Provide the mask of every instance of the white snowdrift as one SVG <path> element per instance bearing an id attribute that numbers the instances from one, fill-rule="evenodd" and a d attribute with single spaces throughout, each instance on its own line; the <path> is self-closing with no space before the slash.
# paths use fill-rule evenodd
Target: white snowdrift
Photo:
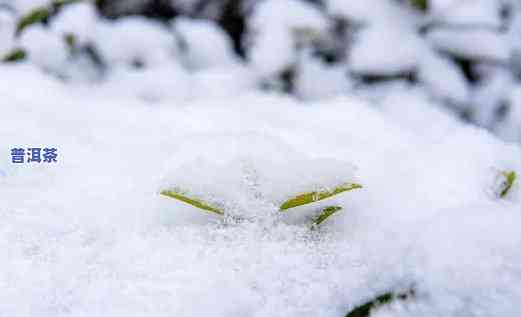
<path id="1" fill-rule="evenodd" d="M 352 307 L 382 291 L 414 283 L 419 295 L 411 304 L 398 303 L 379 312 L 379 316 L 405 316 L 515 316 L 521 314 L 521 258 L 519 224 L 521 220 L 521 189 L 517 183 L 503 200 L 493 195 L 495 178 L 499 170 L 521 170 L 521 150 L 516 146 L 505 144 L 484 131 L 458 123 L 440 111 L 421 122 L 432 127 L 450 126 L 450 134 L 432 130 L 420 134 L 414 122 L 400 121 L 391 114 L 401 105 L 410 108 L 422 98 L 387 97 L 378 108 L 348 97 L 308 105 L 279 95 L 250 94 L 226 98 L 199 99 L 188 104 L 169 97 L 155 104 L 121 94 L 99 95 L 81 86 L 62 85 L 29 65 L 0 68 L 7 81 L 0 82 L 0 196 L 0 312 L 9 316 L 342 316 Z M 305 160 L 313 171 L 311 181 L 342 176 L 351 171 L 329 162 L 346 161 L 357 167 L 356 175 L 365 188 L 337 196 L 344 209 L 312 233 L 305 225 L 290 225 L 278 220 L 225 225 L 187 205 L 157 195 L 170 175 L 187 176 L 178 169 L 189 165 L 198 173 L 207 169 L 196 160 L 231 163 L 251 147 L 259 154 L 250 160 L 257 165 L 273 157 Z M 9 155 L 11 147 L 54 146 L 59 150 L 58 164 L 11 164 Z M 222 165 L 189 181 L 194 186 L 233 176 L 233 166 Z M 280 176 L 299 168 L 282 164 L 267 167 L 266 171 Z M 288 184 L 260 183 L 279 194 Z M 287 177 L 307 184 L 308 180 L 294 173 Z"/>

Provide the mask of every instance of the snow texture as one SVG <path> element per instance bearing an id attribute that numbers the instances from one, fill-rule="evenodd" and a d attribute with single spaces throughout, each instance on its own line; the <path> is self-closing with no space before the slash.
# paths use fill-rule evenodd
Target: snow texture
<path id="1" fill-rule="evenodd" d="M 379 292 L 413 283 L 422 295 L 413 304 L 397 304 L 388 309 L 411 315 L 481 315 L 511 316 L 519 314 L 521 260 L 519 231 L 521 191 L 517 183 L 505 200 L 493 195 L 494 178 L 498 170 L 521 170 L 519 147 L 503 143 L 484 131 L 461 124 L 440 110 L 437 115 L 425 114 L 426 125 L 417 120 L 397 121 L 394 114 L 401 105 L 422 114 L 414 105 L 422 103 L 429 109 L 427 97 L 388 96 L 379 107 L 371 107 L 361 100 L 348 97 L 305 105 L 283 96 L 252 93 L 230 98 L 201 99 L 188 105 L 169 99 L 154 105 L 116 93 L 110 98 L 89 94 L 80 86 L 66 85 L 40 73 L 32 66 L 1 66 L 1 70 L 11 81 L 0 86 L 4 102 L 2 109 L 0 179 L 1 243 L 0 310 L 10 316 L 64 316 L 115 315 L 194 316 L 211 313 L 216 316 L 342 316 L 348 309 Z M 241 184 L 271 198 L 353 176 L 352 165 L 364 189 L 340 195 L 336 200 L 345 209 L 313 233 L 305 224 L 286 223 L 284 215 L 267 213 L 266 220 L 223 225 L 219 220 L 188 205 L 157 195 L 167 182 L 246 201 L 248 192 Z M 11 146 L 55 145 L 61 154 L 56 165 L 14 165 L 7 157 Z M 419 132 L 422 127 L 436 127 L 440 130 Z M 260 204 L 250 212 L 263 210 Z"/>

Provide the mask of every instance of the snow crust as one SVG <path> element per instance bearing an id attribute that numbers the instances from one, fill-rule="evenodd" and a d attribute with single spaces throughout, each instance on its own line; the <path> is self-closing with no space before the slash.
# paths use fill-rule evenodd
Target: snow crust
<path id="1" fill-rule="evenodd" d="M 413 105 L 430 105 L 427 96 L 389 95 L 378 105 L 370 105 L 358 98 L 346 97 L 306 105 L 281 95 L 249 93 L 231 98 L 197 99 L 189 103 L 180 103 L 173 97 L 153 104 L 118 93 L 109 98 L 90 93 L 80 85 L 62 84 L 29 65 L 0 67 L 10 81 L 0 84 L 0 93 L 4 96 L 1 109 L 0 142 L 0 191 L 1 237 L 0 310 L 8 315 L 69 316 L 116 315 L 193 316 L 207 314 L 218 316 L 340 316 L 377 292 L 413 284 L 421 295 L 411 304 L 396 304 L 379 311 L 378 315 L 460 316 L 462 311 L 472 315 L 512 316 L 519 314 L 521 258 L 519 229 L 521 189 L 517 183 L 506 199 L 498 199 L 492 192 L 498 170 L 521 170 L 520 147 L 503 143 L 483 130 L 462 124 L 439 110 L 436 115 L 425 113 L 425 121 L 403 119 L 423 113 Z M 284 215 L 268 216 L 266 220 L 224 225 L 215 217 L 157 194 L 167 184 L 184 184 L 205 191 L 208 187 L 229 198 L 247 197 L 244 190 L 228 182 L 245 176 L 250 166 L 255 166 L 261 177 L 248 184 L 273 197 L 351 175 L 356 165 L 356 176 L 365 188 L 338 196 L 335 201 L 345 209 L 327 221 L 318 231 L 310 231 L 306 223 L 286 223 Z M 14 165 L 7 156 L 11 147 L 28 145 L 57 146 L 60 160 L 56 165 Z M 415 124 L 440 130 L 423 132 Z M 409 115 L 396 116 L 399 107 Z"/>

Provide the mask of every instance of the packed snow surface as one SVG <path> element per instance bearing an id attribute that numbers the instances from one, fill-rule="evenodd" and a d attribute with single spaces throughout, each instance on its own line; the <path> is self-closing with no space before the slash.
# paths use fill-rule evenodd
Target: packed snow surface
<path id="1" fill-rule="evenodd" d="M 351 308 L 385 291 L 413 286 L 418 294 L 414 300 L 381 308 L 374 316 L 519 316 L 521 312 L 521 188 L 516 183 L 505 198 L 498 198 L 495 187 L 500 171 L 521 170 L 521 152 L 518 146 L 504 143 L 483 130 L 465 125 L 433 104 L 420 90 L 396 89 L 373 104 L 354 97 L 340 97 L 307 104 L 279 94 L 248 92 L 238 95 L 178 99 L 167 95 L 152 103 L 116 89 L 110 95 L 100 86 L 59 82 L 31 65 L 1 66 L 0 154 L 0 316 L 344 316 Z M 247 191 L 235 190 L 243 183 L 260 188 L 258 192 L 276 197 L 353 177 L 365 187 L 336 196 L 335 201 L 345 208 L 312 231 L 307 223 L 285 221 L 300 210 L 276 213 L 239 223 L 224 223 L 217 217 L 188 205 L 159 195 L 160 190 L 177 183 L 247 201 Z M 10 148 L 33 146 L 58 148 L 57 164 L 11 164 Z M 253 204 L 244 211 L 259 212 L 265 207 Z M 521 100 L 517 91 L 511 99 Z M 134 91 L 131 81 L 126 90 Z"/>

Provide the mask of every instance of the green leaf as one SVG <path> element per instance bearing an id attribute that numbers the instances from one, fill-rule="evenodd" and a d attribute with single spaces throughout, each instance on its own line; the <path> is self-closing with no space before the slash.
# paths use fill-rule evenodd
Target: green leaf
<path id="1" fill-rule="evenodd" d="M 161 191 L 161 195 L 167 196 L 168 197 L 173 198 L 186 203 L 203 210 L 209 211 L 215 213 L 219 215 L 224 215 L 224 212 L 222 211 L 218 208 L 214 207 L 207 203 L 199 199 L 193 197 L 189 197 L 185 194 L 182 194 L 176 191 L 172 190 L 163 190 L 165 191 Z"/>
<path id="2" fill-rule="evenodd" d="M 515 171 L 504 171 L 500 173 L 505 177 L 504 183 L 502 185 L 502 189 L 500 193 L 500 197 L 505 197 L 508 193 L 517 179 L 517 175 Z"/>
<path id="3" fill-rule="evenodd" d="M 16 48 L 7 54 L 2 58 L 2 62 L 7 63 L 12 63 L 17 62 L 23 60 L 27 57 L 26 51 L 20 48 Z"/>
<path id="4" fill-rule="evenodd" d="M 72 52 L 76 50 L 77 48 L 77 41 L 75 35 L 71 33 L 68 33 L 64 35 L 63 39 L 67 46 L 69 50 L 70 51 Z"/>
<path id="5" fill-rule="evenodd" d="M 332 215 L 336 213 L 338 211 L 342 209 L 342 207 L 338 206 L 330 206 L 324 208 L 321 213 L 313 222 L 314 225 L 319 225 L 328 218 Z"/>
<path id="6" fill-rule="evenodd" d="M 341 193 L 347 191 L 354 190 L 352 189 L 362 188 L 362 186 L 358 184 L 352 183 L 346 183 L 337 187 L 336 187 L 331 190 L 327 190 L 312 192 L 304 193 L 296 196 L 284 202 L 280 207 L 281 211 L 311 203 L 325 199 Z"/>
<path id="7" fill-rule="evenodd" d="M 41 7 L 34 9 L 24 16 L 18 21 L 15 34 L 19 36 L 25 28 L 31 25 L 36 23 L 40 23 L 48 19 L 51 13 L 49 8 L 45 7 Z"/>
<path id="8" fill-rule="evenodd" d="M 371 300 L 367 302 L 356 307 L 344 317 L 364 317 L 369 316 L 372 310 L 376 308 L 389 303 L 395 300 L 406 300 L 410 298 L 415 296 L 415 290 L 411 289 L 406 292 L 397 293 L 389 292 L 382 294 Z"/>
<path id="9" fill-rule="evenodd" d="M 410 0 L 411 5 L 416 8 L 424 12 L 425 12 L 428 10 L 429 6 L 429 1 L 427 0 Z"/>

